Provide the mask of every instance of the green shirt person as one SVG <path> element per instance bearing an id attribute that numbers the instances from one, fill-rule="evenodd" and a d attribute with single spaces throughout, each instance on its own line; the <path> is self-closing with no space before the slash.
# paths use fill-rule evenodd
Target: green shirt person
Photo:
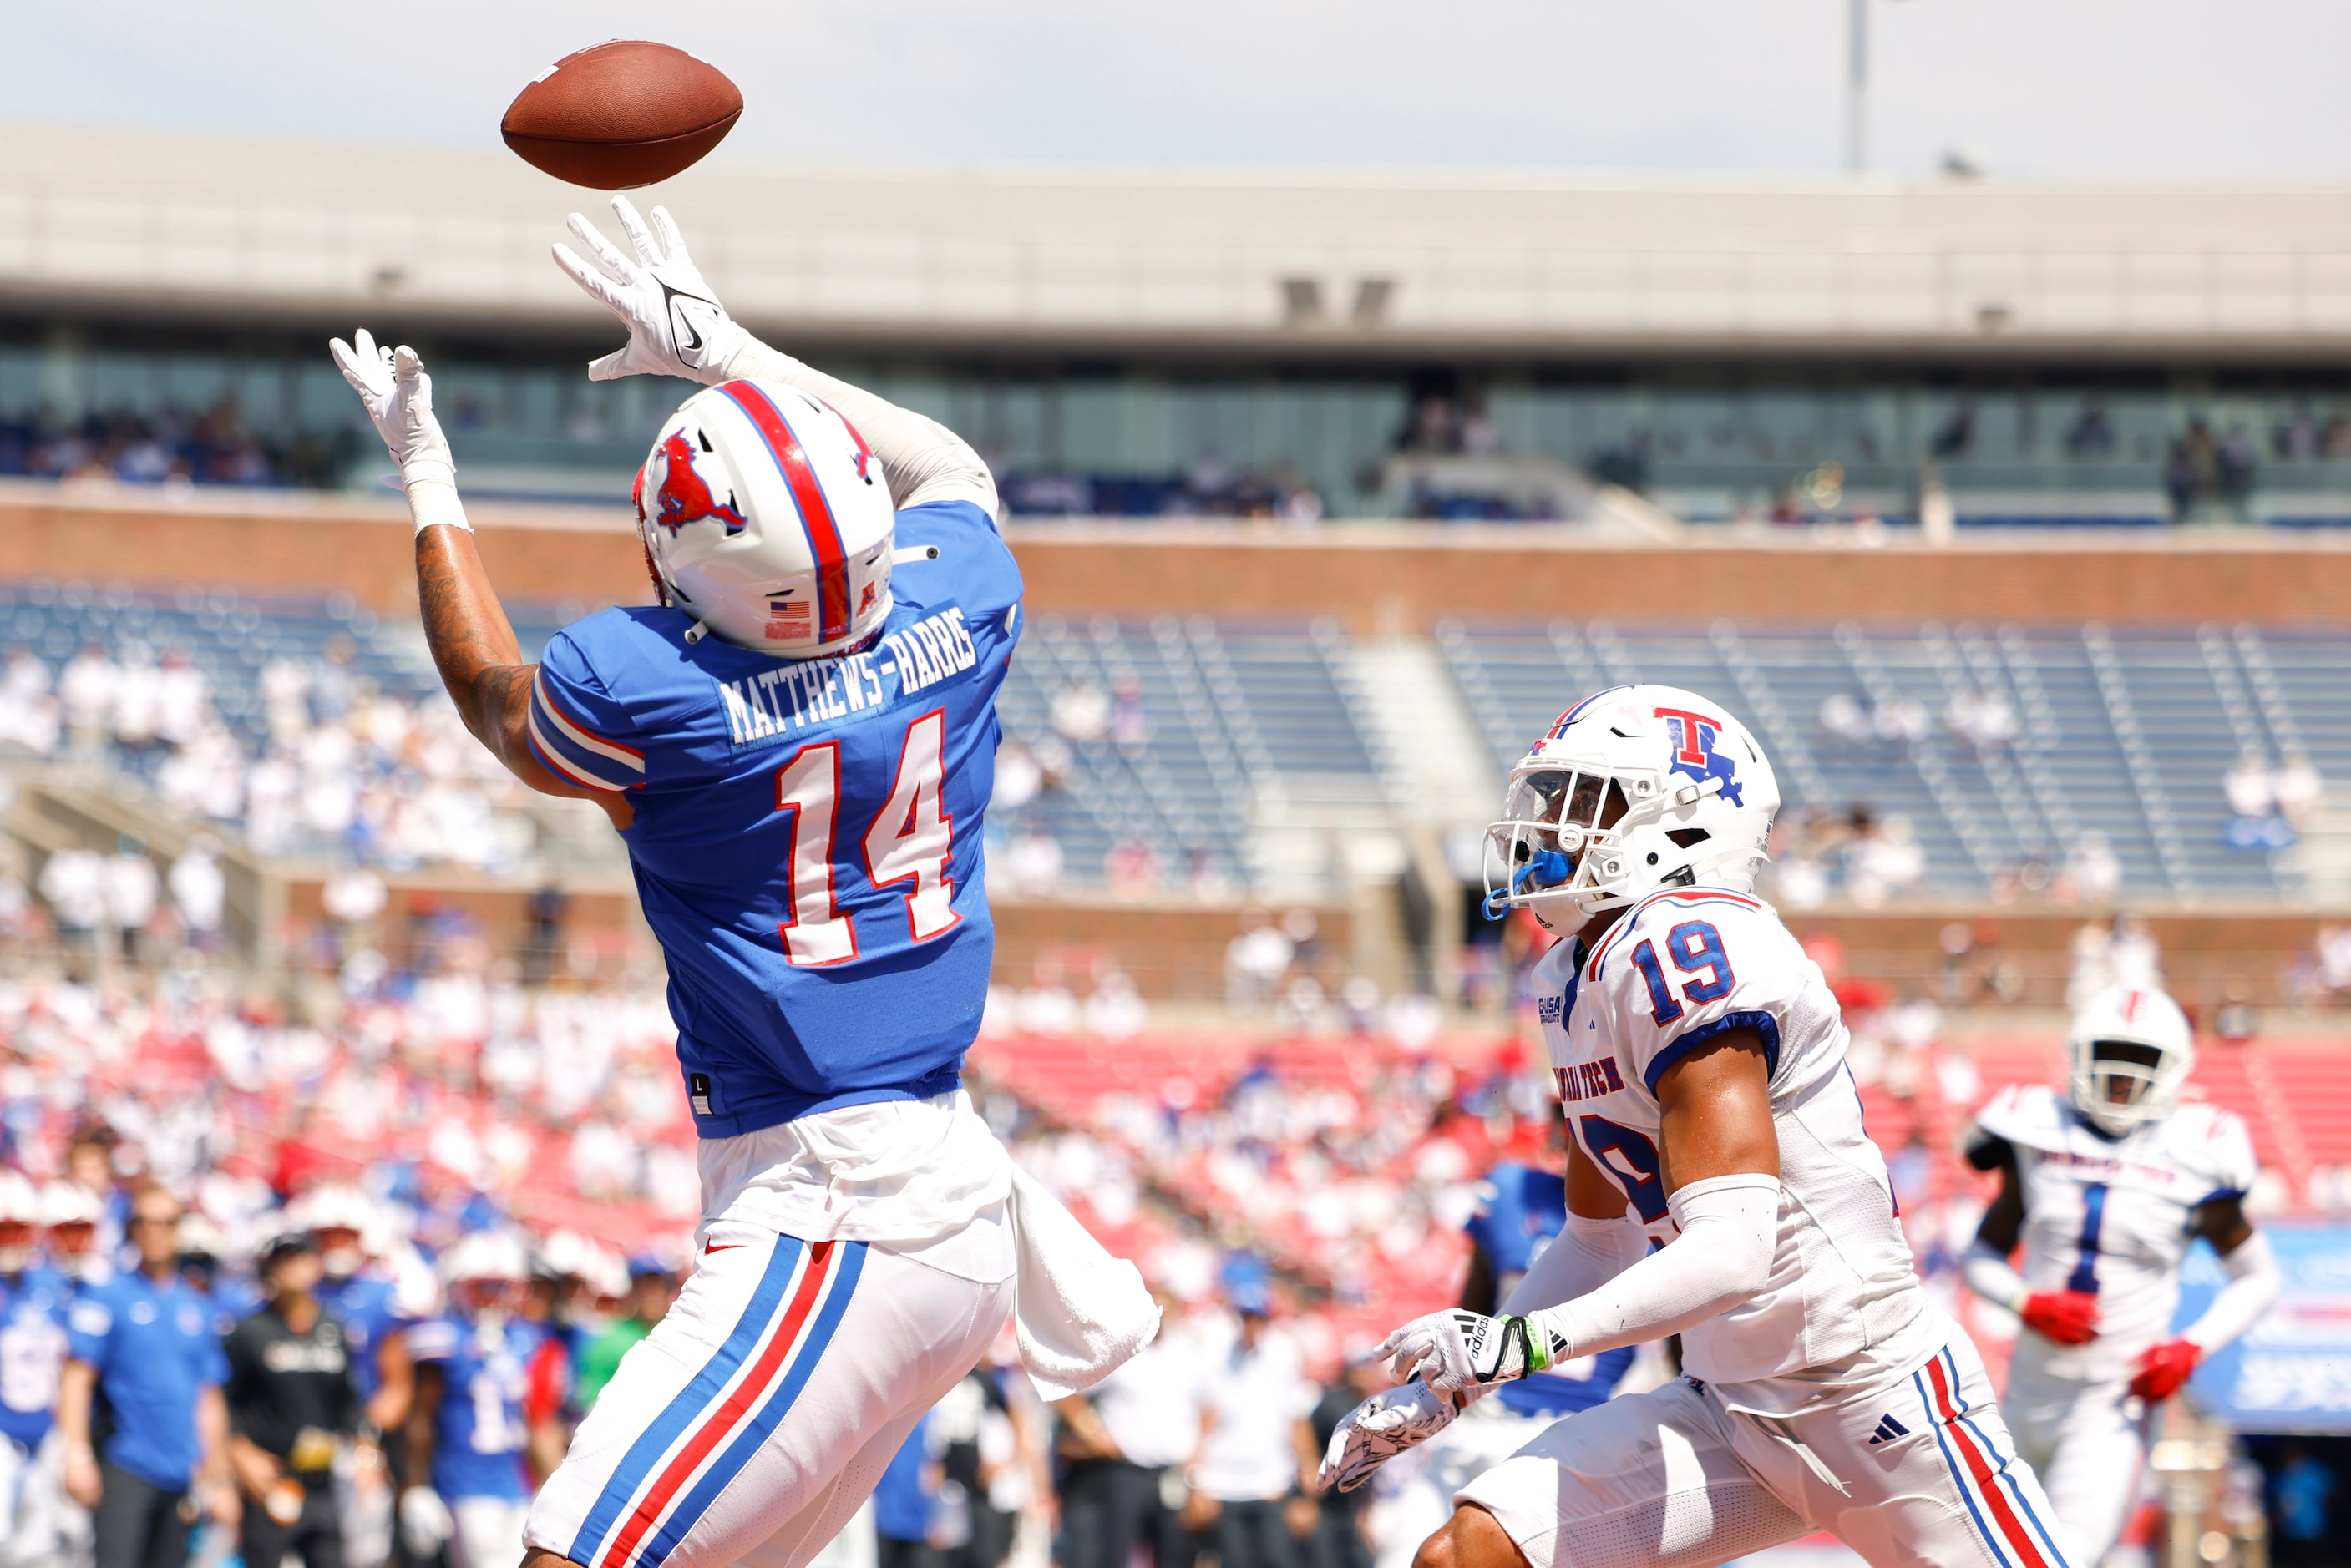
<path id="1" fill-rule="evenodd" d="M 665 1314 L 678 1292 L 675 1277 L 658 1261 L 642 1254 L 630 1260 L 631 1286 L 627 1314 L 589 1342 L 580 1356 L 575 1394 L 581 1411 L 591 1408 L 630 1348 L 645 1338 Z"/>

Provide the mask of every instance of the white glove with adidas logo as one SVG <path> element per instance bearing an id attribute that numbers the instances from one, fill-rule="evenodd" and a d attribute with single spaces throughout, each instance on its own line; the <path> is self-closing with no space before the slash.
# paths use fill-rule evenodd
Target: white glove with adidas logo
<path id="1" fill-rule="evenodd" d="M 1457 1307 L 1423 1315 L 1395 1330 L 1372 1354 L 1387 1361 L 1391 1376 L 1401 1382 L 1419 1376 L 1439 1393 L 1458 1393 L 1478 1386 L 1520 1378 L 1550 1366 L 1553 1358 L 1552 1338 L 1526 1316 L 1494 1317 Z"/>

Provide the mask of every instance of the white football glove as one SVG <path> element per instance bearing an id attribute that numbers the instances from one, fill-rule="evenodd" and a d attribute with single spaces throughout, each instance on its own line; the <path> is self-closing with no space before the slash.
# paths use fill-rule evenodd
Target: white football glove
<path id="1" fill-rule="evenodd" d="M 1520 1316 L 1491 1317 L 1458 1307 L 1424 1315 L 1395 1330 L 1372 1354 L 1387 1361 L 1391 1376 L 1400 1382 L 1421 1376 L 1437 1392 L 1447 1393 L 1522 1377 L 1551 1365 L 1549 1336 Z"/>
<path id="2" fill-rule="evenodd" d="M 1343 1418 L 1333 1431 L 1317 1475 L 1320 1489 L 1352 1491 L 1389 1459 L 1433 1437 L 1454 1420 L 1461 1409 L 1485 1391 L 1479 1388 L 1464 1395 L 1438 1394 L 1418 1379 L 1405 1386 L 1390 1389 L 1371 1397 Z"/>
<path id="3" fill-rule="evenodd" d="M 413 1556 L 427 1560 L 434 1558 L 454 1535 L 455 1520 L 446 1503 L 434 1490 L 426 1486 L 414 1486 L 401 1493 L 398 1511 L 402 1541 Z"/>
<path id="4" fill-rule="evenodd" d="M 551 247 L 557 264 L 586 292 L 605 305 L 630 330 L 629 345 L 590 363 L 590 379 L 601 380 L 638 374 L 667 374 L 713 385 L 726 378 L 727 366 L 751 339 L 747 331 L 733 321 L 693 262 L 676 225 L 664 206 L 653 206 L 650 230 L 625 195 L 615 195 L 611 206 L 638 256 L 633 263 L 580 213 L 570 214 L 568 227 L 596 258 L 593 265 L 560 242 Z"/>
<path id="5" fill-rule="evenodd" d="M 431 380 L 414 350 L 404 345 L 395 349 L 379 348 L 367 329 L 355 331 L 353 345 L 338 338 L 330 340 L 330 353 L 348 382 L 358 393 L 396 464 L 403 486 L 428 482 L 454 486 L 454 461 L 449 444 L 433 410 Z"/>

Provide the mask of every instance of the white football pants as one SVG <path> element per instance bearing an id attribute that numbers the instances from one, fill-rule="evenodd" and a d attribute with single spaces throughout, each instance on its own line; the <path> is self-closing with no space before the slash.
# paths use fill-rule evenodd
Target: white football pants
<path id="1" fill-rule="evenodd" d="M 1703 1568 L 1825 1529 L 1879 1568 L 2086 1568 L 2061 1548 L 2050 1506 L 2030 1468 L 2016 1459 L 1971 1342 L 1955 1331 L 1943 1349 L 1902 1376 L 1804 1416 L 1765 1417 L 1729 1409 L 1712 1389 L 1688 1377 L 1567 1417 L 1457 1495 L 1495 1516 L 1534 1568 Z"/>
<path id="2" fill-rule="evenodd" d="M 2014 1377 L 2001 1402 L 2020 1452 L 2042 1479 L 2063 1531 L 2079 1552 L 2078 1568 L 2095 1568 L 2113 1546 L 2131 1516 L 2144 1476 L 2148 1428 L 2143 1403 L 2128 1395 L 2126 1381 L 2060 1385 Z"/>
<path id="3" fill-rule="evenodd" d="M 38 1448 L 29 1452 L 13 1438 L 0 1438 L 0 1563 L 11 1568 L 43 1568 L 60 1560 L 64 1552 L 63 1438 L 53 1427 Z"/>
<path id="4" fill-rule="evenodd" d="M 454 1527 L 448 1549 L 452 1568 L 505 1568 L 520 1563 L 524 1549 L 524 1521 L 531 1505 L 526 1501 L 491 1497 L 447 1499 Z"/>
<path id="5" fill-rule="evenodd" d="M 626 1355 L 529 1511 L 527 1542 L 589 1568 L 802 1568 L 850 1521 L 919 1417 L 979 1362 L 1013 1308 L 1015 1281 L 978 1283 L 858 1241 L 807 1242 L 739 1221 L 708 1225 L 704 1253 L 670 1314 Z"/>

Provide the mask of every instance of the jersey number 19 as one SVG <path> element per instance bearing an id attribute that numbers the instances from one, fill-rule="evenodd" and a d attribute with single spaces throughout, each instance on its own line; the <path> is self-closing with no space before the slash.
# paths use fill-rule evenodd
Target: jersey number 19
<path id="1" fill-rule="evenodd" d="M 890 795 L 859 840 L 865 876 L 875 889 L 907 884 L 904 899 L 912 939 L 918 943 L 941 935 L 958 923 L 948 871 L 954 823 L 944 808 L 944 710 L 933 710 L 908 725 Z M 837 903 L 834 867 L 841 787 L 839 742 L 827 741 L 803 746 L 776 775 L 778 810 L 793 813 L 788 916 L 778 927 L 788 960 L 794 966 L 822 967 L 846 962 L 859 956 L 854 926 Z"/>

